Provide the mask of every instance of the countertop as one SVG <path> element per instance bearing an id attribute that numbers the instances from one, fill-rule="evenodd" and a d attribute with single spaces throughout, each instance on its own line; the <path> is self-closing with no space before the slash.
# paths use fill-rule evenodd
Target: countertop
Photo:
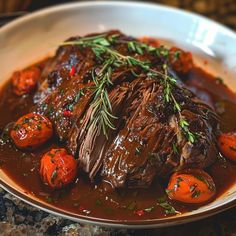
<path id="1" fill-rule="evenodd" d="M 101 236 L 121 236 L 125 235 L 150 236 L 172 236 L 170 235 L 181 236 L 187 235 L 196 236 L 211 236 L 215 235 L 217 236 L 236 235 L 236 208 L 234 208 L 225 212 L 209 218 L 196 222 L 175 227 L 170 227 L 163 229 L 141 230 L 120 230 L 104 228 L 90 225 L 83 225 L 49 214 L 30 206 L 11 195 L 0 188 L 0 235 L 7 236 L 28 235 L 26 236 L 56 235 Z M 215 19 L 233 29 L 236 29 L 236 0 L 159 0 L 158 2 L 200 13 L 211 18 Z M 58 1 L 53 0 L 51 1 L 39 1 L 30 5 L 29 10 L 34 10 L 47 4 L 55 3 Z"/>
<path id="2" fill-rule="evenodd" d="M 121 229 L 121 230 L 106 228 L 90 225 L 84 225 L 76 223 L 66 219 L 49 214 L 30 206 L 4 191 L 0 187 L 0 235 L 3 236 L 53 236 L 57 235 L 62 236 L 126 236 L 124 235 L 133 236 L 189 236 L 231 236 L 236 235 L 236 208 L 234 208 L 225 212 L 203 220 L 187 224 L 174 227 L 170 227 L 163 229 L 137 230 L 127 230 Z"/>

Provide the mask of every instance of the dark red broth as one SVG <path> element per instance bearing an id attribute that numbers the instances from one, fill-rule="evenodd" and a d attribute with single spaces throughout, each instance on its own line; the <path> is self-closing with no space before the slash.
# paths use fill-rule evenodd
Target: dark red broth
<path id="1" fill-rule="evenodd" d="M 160 182 L 162 186 L 166 185 L 165 180 L 157 180 L 149 189 L 139 190 L 134 189 L 117 192 L 107 192 L 103 190 L 104 188 L 97 183 L 91 184 L 86 177 L 81 173 L 75 183 L 62 190 L 52 190 L 41 182 L 39 171 L 39 162 L 42 155 L 52 147 L 61 146 L 54 140 L 43 147 L 32 153 L 24 153 L 18 150 L 11 144 L 0 145 L 0 166 L 8 175 L 28 192 L 47 202 L 60 208 L 74 213 L 109 219 L 130 220 L 141 219 L 153 219 L 167 217 L 166 209 L 155 204 L 163 201 L 167 202 L 180 212 L 192 211 L 200 206 L 186 205 L 174 202 L 167 198 L 163 200 L 164 192 L 163 188 L 158 183 Z M 186 83 L 191 89 L 196 91 L 204 99 L 209 101 L 221 114 L 222 122 L 221 126 L 223 131 L 231 131 L 236 130 L 236 124 L 235 120 L 236 114 L 236 97 L 222 82 L 219 78 L 217 79 L 208 74 L 201 69 L 194 67 L 186 78 Z M 0 95 L 0 126 L 2 130 L 8 123 L 16 120 L 21 116 L 29 112 L 33 103 L 32 101 L 33 95 L 25 97 L 18 97 L 13 95 L 10 81 L 3 86 Z M 236 165 L 225 160 L 221 157 L 208 171 L 213 178 L 216 184 L 218 196 L 228 189 L 236 180 Z"/>

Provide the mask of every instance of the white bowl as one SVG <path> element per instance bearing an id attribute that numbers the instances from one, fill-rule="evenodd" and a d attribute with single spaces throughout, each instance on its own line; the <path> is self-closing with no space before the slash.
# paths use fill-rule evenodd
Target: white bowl
<path id="1" fill-rule="evenodd" d="M 236 34 L 230 30 L 212 21 L 200 16 L 171 8 L 152 4 L 129 2 L 85 2 L 83 3 L 72 3 L 53 7 L 33 13 L 12 22 L 0 29 L 0 83 L 6 81 L 14 70 L 20 69 L 53 53 L 59 43 L 71 36 L 76 35 L 83 35 L 93 32 L 100 32 L 112 29 L 118 29 L 127 34 L 134 36 L 150 36 L 160 38 L 167 39 L 184 48 L 189 49 L 195 53 L 197 64 L 203 65 L 203 58 L 208 60 L 208 64 L 204 66 L 210 72 L 224 77 L 224 81 L 231 89 L 236 90 L 236 82 L 233 78 L 235 74 L 236 58 Z M 75 221 L 86 223 L 95 223 L 100 225 L 118 227 L 135 228 L 162 227 L 184 223 L 207 217 L 236 205 L 236 185 L 232 186 L 229 190 L 213 202 L 194 211 L 171 217 L 147 221 L 126 222 L 118 220 L 114 221 L 92 218 L 87 216 L 83 217 L 79 217 L 75 214 L 61 210 L 41 201 L 34 196 L 27 193 L 4 173 L 1 169 L 0 172 L 0 183 L 3 188 L 27 202 L 46 211 L 69 218 Z"/>

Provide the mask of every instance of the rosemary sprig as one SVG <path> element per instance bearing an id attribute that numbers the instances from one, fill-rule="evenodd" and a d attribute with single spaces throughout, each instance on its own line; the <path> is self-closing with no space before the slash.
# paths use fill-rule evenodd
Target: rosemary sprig
<path id="1" fill-rule="evenodd" d="M 93 110 L 92 112 L 90 124 L 101 125 L 103 132 L 107 137 L 108 128 L 115 129 L 111 119 L 116 119 L 116 117 L 112 115 L 112 109 L 107 90 L 112 84 L 111 79 L 113 68 L 114 67 L 126 66 L 131 68 L 134 67 L 139 67 L 151 77 L 156 77 L 160 78 L 164 88 L 164 98 L 166 103 L 172 103 L 176 112 L 179 114 L 179 125 L 183 133 L 189 142 L 193 143 L 196 141 L 196 137 L 189 129 L 189 124 L 181 114 L 181 105 L 176 100 L 173 93 L 173 88 L 177 87 L 177 80 L 172 76 L 168 76 L 167 65 L 165 62 L 168 58 L 169 51 L 163 47 L 155 48 L 144 43 L 136 41 L 124 41 L 120 40 L 120 42 L 126 43 L 129 50 L 136 53 L 143 55 L 145 51 L 153 53 L 164 61 L 163 66 L 164 73 L 151 68 L 151 63 L 148 61 L 143 61 L 131 56 L 122 54 L 112 48 L 112 45 L 118 41 L 116 34 L 108 36 L 103 34 L 98 36 L 81 38 L 75 41 L 68 41 L 61 44 L 62 45 L 75 45 L 85 47 L 90 47 L 98 59 L 103 61 L 102 67 L 99 73 L 97 75 L 93 70 L 93 75 L 92 75 L 95 86 L 94 93 L 94 98 L 91 104 Z M 134 71 L 131 69 L 134 75 L 136 75 Z"/>
<path id="2" fill-rule="evenodd" d="M 112 58 L 107 60 L 103 63 L 103 66 L 99 73 L 95 76 L 95 71 L 92 71 L 92 77 L 95 85 L 94 94 L 94 98 L 91 104 L 92 110 L 92 112 L 90 122 L 88 126 L 92 124 L 95 126 L 100 124 L 104 134 L 105 135 L 107 136 L 108 130 L 109 128 L 114 129 L 115 129 L 115 127 L 111 121 L 111 119 L 116 119 L 116 117 L 112 115 L 112 108 L 108 94 L 107 87 L 112 84 L 111 80 L 110 79 L 112 73 L 112 69 L 111 67 L 113 64 L 114 60 Z"/>

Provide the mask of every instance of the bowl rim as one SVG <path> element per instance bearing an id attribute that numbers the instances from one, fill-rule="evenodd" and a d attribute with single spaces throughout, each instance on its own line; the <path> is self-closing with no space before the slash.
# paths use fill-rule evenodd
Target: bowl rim
<path id="1" fill-rule="evenodd" d="M 3 189 L 25 202 L 39 209 L 55 215 L 69 219 L 77 222 L 117 228 L 152 228 L 157 227 L 159 228 L 187 223 L 205 218 L 216 214 L 226 210 L 236 205 L 236 198 L 222 204 L 206 211 L 196 213 L 190 216 L 188 215 L 184 215 L 176 217 L 174 216 L 166 218 L 147 220 L 110 220 L 80 215 L 76 214 L 45 204 L 34 199 L 18 190 L 15 189 L 6 182 L 0 179 L 0 185 Z M 172 7 L 154 3 L 148 3 L 132 1 L 111 1 L 113 2 L 105 1 L 87 1 L 85 2 L 74 2 L 61 4 L 44 8 L 16 19 L 0 28 L 0 35 L 5 32 L 12 29 L 25 22 L 45 14 L 49 14 L 56 11 L 60 12 L 61 11 L 77 7 L 78 8 L 82 8 L 104 6 L 117 6 L 146 8 L 155 8 L 156 10 L 167 11 L 183 15 L 187 17 L 191 16 L 198 20 L 203 21 L 217 27 L 222 32 L 236 41 L 236 33 L 227 27 L 217 22 L 195 13 L 190 12 Z"/>
<path id="2" fill-rule="evenodd" d="M 50 214 L 71 220 L 79 223 L 95 225 L 115 228 L 138 229 L 165 228 L 163 227 L 175 226 L 196 221 L 209 217 L 227 210 L 235 206 L 236 206 L 236 199 L 224 204 L 206 211 L 201 212 L 188 216 L 184 215 L 176 217 L 175 215 L 171 217 L 158 219 L 144 220 L 111 220 L 88 216 L 84 215 L 80 215 L 51 206 L 44 203 L 31 198 L 30 195 L 25 194 L 15 189 L 11 186 L 5 182 L 0 179 L 0 185 L 3 189 L 17 198 L 30 205 L 38 209 L 46 212 Z"/>
<path id="3" fill-rule="evenodd" d="M 70 9 L 74 7 L 81 7 L 79 8 L 87 7 L 110 6 L 121 6 L 130 7 L 128 6 L 155 8 L 163 11 L 170 11 L 174 13 L 178 13 L 187 16 L 192 16 L 197 19 L 199 20 L 203 20 L 206 22 L 218 27 L 219 28 L 232 37 L 236 38 L 236 32 L 229 28 L 214 20 L 208 18 L 197 13 L 191 12 L 183 9 L 179 9 L 172 6 L 167 6 L 163 4 L 147 2 L 147 3 L 143 2 L 139 2 L 135 0 L 133 1 L 127 0 L 129 1 L 116 0 L 112 1 L 112 2 L 104 0 L 100 0 L 96 1 L 88 0 L 89 1 L 76 2 L 72 2 L 59 4 L 43 8 L 22 16 L 13 20 L 0 28 L 0 33 L 4 32 L 5 30 L 9 30 L 9 29 L 27 21 L 32 18 L 37 17 L 43 14 L 46 14 L 51 12 L 63 10 Z"/>

